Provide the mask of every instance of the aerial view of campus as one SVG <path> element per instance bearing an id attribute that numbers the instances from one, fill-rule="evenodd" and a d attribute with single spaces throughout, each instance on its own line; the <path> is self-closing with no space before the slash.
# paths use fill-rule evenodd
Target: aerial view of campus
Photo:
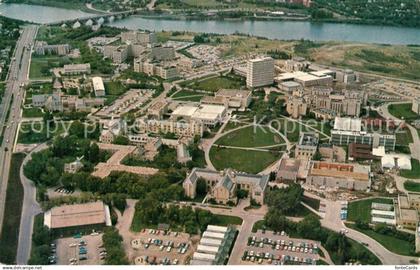
<path id="1" fill-rule="evenodd" d="M 118 269 L 128 267 L 222 266 L 227 267 L 348 268 L 417 269 L 420 260 L 420 0 L 46 0 L 2 0 L 0 4 L 0 268 L 7 269 L 19 266 L 80 268 L 89 264 L 97 270 L 107 265 Z"/>

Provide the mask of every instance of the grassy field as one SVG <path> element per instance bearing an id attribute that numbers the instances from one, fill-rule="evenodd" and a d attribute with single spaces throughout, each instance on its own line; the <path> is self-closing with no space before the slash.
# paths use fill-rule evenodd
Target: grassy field
<path id="1" fill-rule="evenodd" d="M 404 184 L 404 188 L 409 191 L 416 192 L 420 192 L 420 183 L 419 183 L 412 181 L 405 181 Z"/>
<path id="2" fill-rule="evenodd" d="M 197 102 L 201 100 L 201 98 L 205 96 L 205 94 L 193 91 L 186 90 L 182 90 L 178 92 L 171 97 L 172 98 L 175 100 L 184 101 L 190 101 Z"/>
<path id="3" fill-rule="evenodd" d="M 370 223 L 371 221 L 371 205 L 373 202 L 380 203 L 387 203 L 391 204 L 392 203 L 392 199 L 379 198 L 372 198 L 374 199 L 369 199 L 352 202 L 349 203 L 348 208 L 348 216 L 346 220 L 356 222 L 354 221 L 360 220 L 364 222 Z"/>
<path id="4" fill-rule="evenodd" d="M 402 177 L 414 179 L 419 179 L 420 177 L 420 164 L 419 160 L 415 159 L 412 158 L 411 161 L 412 170 L 400 170 L 400 174 Z"/>
<path id="5" fill-rule="evenodd" d="M 319 210 L 320 204 L 320 200 L 304 196 L 303 195 L 302 202 L 304 203 L 311 207 L 315 210 Z"/>
<path id="6" fill-rule="evenodd" d="M 240 217 L 235 216 L 221 215 L 214 215 L 215 219 L 212 223 L 214 225 L 222 226 L 235 225 L 241 225 L 243 221 Z"/>
<path id="7" fill-rule="evenodd" d="M 367 235 L 377 241 L 387 249 L 392 252 L 401 255 L 405 255 L 407 256 L 412 255 L 410 252 L 414 245 L 414 243 L 410 243 L 409 241 L 402 240 L 393 236 L 386 235 L 378 233 L 371 229 L 361 229 L 352 224 L 347 224 L 347 226 L 351 228 L 361 232 Z"/>
<path id="8" fill-rule="evenodd" d="M 64 122 L 60 122 L 55 126 L 49 128 L 41 122 L 35 122 L 34 124 L 30 123 L 25 123 L 21 125 L 18 138 L 18 143 L 26 144 L 41 143 L 53 138 L 53 137 L 62 133 L 65 131 L 65 128 L 69 128 L 69 123 Z M 63 126 L 64 123 L 67 126 Z"/>
<path id="9" fill-rule="evenodd" d="M 211 92 L 215 92 L 219 90 L 220 89 L 238 89 L 245 86 L 245 80 L 238 76 L 231 75 L 227 76 L 222 76 L 212 77 L 204 79 L 199 79 L 188 82 L 185 86 L 192 89 L 197 90 L 202 90 Z"/>
<path id="10" fill-rule="evenodd" d="M 32 118 L 43 117 L 44 114 L 40 108 L 29 108 L 27 109 L 23 109 L 22 117 L 23 116 L 25 118 Z"/>
<path id="11" fill-rule="evenodd" d="M 418 71 L 420 68 L 420 47 L 410 46 L 392 46 L 369 44 L 357 44 L 329 42 L 318 48 L 310 49 L 310 57 L 320 64 L 332 65 L 357 70 L 362 72 L 373 73 L 399 78 L 418 80 L 420 79 L 420 74 Z"/>
<path id="12" fill-rule="evenodd" d="M 3 226 L 0 241 L 0 262 L 8 264 L 14 264 L 16 256 L 20 223 L 23 198 L 23 187 L 20 181 L 19 172 L 21 163 L 22 163 L 25 156 L 24 154 L 14 154 L 12 157 L 11 167 L 9 176 L 9 180 L 7 188 Z"/>
<path id="13" fill-rule="evenodd" d="M 285 143 L 283 139 L 276 133 L 272 131 L 267 127 L 258 128 L 260 127 L 249 126 L 229 133 L 216 141 L 216 144 L 221 145 L 241 147 L 258 147 L 267 146 Z"/>
<path id="14" fill-rule="evenodd" d="M 390 104 L 388 107 L 389 113 L 398 118 L 408 120 L 420 119 L 420 116 L 415 113 L 411 110 L 412 104 L 413 103 L 409 103 L 405 104 Z"/>
<path id="15" fill-rule="evenodd" d="M 224 148 L 212 147 L 210 151 L 210 158 L 213 164 L 217 170 L 222 170 L 225 168 L 232 168 L 239 171 L 250 173 L 259 173 L 281 157 L 279 153 L 266 152 L 258 151 L 252 151 L 237 149 L 230 149 Z"/>
<path id="16" fill-rule="evenodd" d="M 56 67 L 61 67 L 65 64 L 68 64 L 72 62 L 67 57 L 53 56 L 35 56 L 37 57 L 32 57 L 31 62 L 29 76 L 32 79 L 38 79 L 47 78 L 49 77 L 51 73 L 49 70 Z"/>
<path id="17" fill-rule="evenodd" d="M 410 130 L 407 128 L 405 128 L 400 130 L 395 134 L 396 136 L 396 145 L 400 145 L 407 146 L 414 141 L 413 140 Z"/>

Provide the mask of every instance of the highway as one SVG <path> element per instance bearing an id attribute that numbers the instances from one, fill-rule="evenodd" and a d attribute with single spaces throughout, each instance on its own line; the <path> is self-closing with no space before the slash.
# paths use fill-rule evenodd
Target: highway
<path id="1" fill-rule="evenodd" d="M 23 101 L 24 91 L 22 85 L 27 83 L 31 56 L 31 49 L 28 49 L 34 42 L 38 30 L 38 26 L 28 26 L 23 29 L 22 34 L 17 42 L 14 54 L 10 66 L 8 75 L 6 81 L 6 87 L 5 92 L 0 109 L 0 127 L 2 127 L 3 133 L 0 150 L 0 230 L 3 224 L 6 192 L 8 183 L 8 179 L 10 168 L 11 159 L 15 142 L 21 114 L 21 105 Z"/>

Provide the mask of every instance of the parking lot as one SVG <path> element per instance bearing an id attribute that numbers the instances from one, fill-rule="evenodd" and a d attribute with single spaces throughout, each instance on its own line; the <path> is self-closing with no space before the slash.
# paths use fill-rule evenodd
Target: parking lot
<path id="1" fill-rule="evenodd" d="M 276 265 L 289 264 L 315 264 L 319 257 L 318 250 L 319 252 L 320 243 L 316 241 L 291 238 L 283 232 L 279 233 L 275 233 L 272 231 L 267 231 L 264 233 L 260 229 L 257 233 L 251 234 L 248 240 L 248 245 L 242 256 L 241 261 L 242 264 L 272 264 Z"/>
<path id="2" fill-rule="evenodd" d="M 93 233 L 92 235 L 82 236 L 84 237 L 78 238 L 70 237 L 57 239 L 55 243 L 56 244 L 56 248 L 57 264 L 62 265 L 99 265 L 103 263 L 103 259 L 106 252 L 102 246 L 102 234 L 97 234 Z"/>
<path id="3" fill-rule="evenodd" d="M 130 260 L 133 260 L 135 264 L 153 264 L 180 265 L 185 264 L 191 257 L 196 247 L 195 246 L 198 240 L 192 241 L 190 235 L 185 233 L 171 232 L 167 232 L 160 230 L 145 229 L 140 233 L 136 235 L 136 238 L 131 240 L 131 246 L 132 252 L 130 252 L 131 256 Z"/>

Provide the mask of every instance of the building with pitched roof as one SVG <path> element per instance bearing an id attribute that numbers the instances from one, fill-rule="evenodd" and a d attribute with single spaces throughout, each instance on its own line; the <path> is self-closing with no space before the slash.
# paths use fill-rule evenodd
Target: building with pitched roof
<path id="1" fill-rule="evenodd" d="M 197 183 L 200 178 L 206 182 L 207 189 L 209 192 L 209 197 L 220 203 L 226 203 L 229 201 L 235 202 L 237 199 L 236 194 L 236 190 L 241 189 L 249 191 L 249 196 L 258 203 L 263 204 L 266 190 L 268 185 L 269 177 L 268 175 L 257 175 L 241 173 L 238 173 L 231 169 L 227 169 L 223 171 L 217 171 L 206 169 L 194 168 L 184 181 L 183 184 L 185 195 L 191 198 L 196 198 L 196 191 Z"/>

